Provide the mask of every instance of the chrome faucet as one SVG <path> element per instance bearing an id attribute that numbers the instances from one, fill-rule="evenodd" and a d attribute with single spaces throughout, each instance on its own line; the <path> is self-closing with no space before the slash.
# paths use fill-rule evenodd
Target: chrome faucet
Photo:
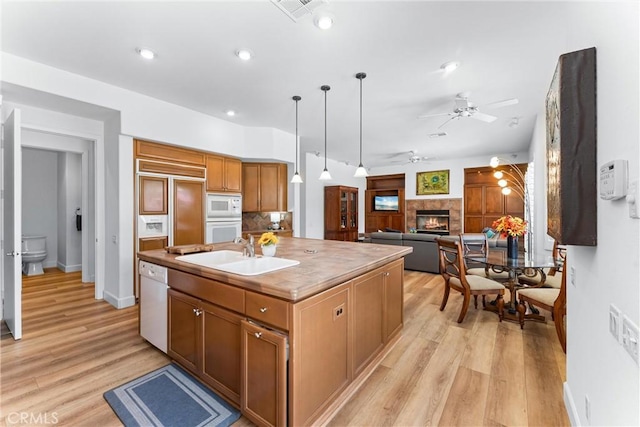
<path id="1" fill-rule="evenodd" d="M 233 242 L 237 244 L 244 244 L 249 257 L 255 257 L 255 254 L 254 239 L 253 235 L 249 234 L 247 240 L 244 239 L 240 237 L 236 237 Z"/>

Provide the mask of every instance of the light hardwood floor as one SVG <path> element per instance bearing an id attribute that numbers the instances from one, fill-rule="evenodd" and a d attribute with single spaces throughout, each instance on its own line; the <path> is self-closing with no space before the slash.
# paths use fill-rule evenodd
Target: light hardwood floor
<path id="1" fill-rule="evenodd" d="M 438 311 L 443 289 L 441 276 L 407 271 L 405 275 L 405 323 L 401 339 L 381 364 L 329 424 L 337 426 L 497 425 L 516 426 L 554 426 L 569 425 L 562 398 L 562 383 L 565 377 L 565 360 L 552 324 L 527 323 L 523 332 L 515 323 L 499 323 L 496 314 L 470 308 L 462 325 L 456 323 L 462 298 L 452 293 L 445 312 Z M 52 269 L 46 275 L 23 279 L 23 340 L 14 341 L 3 325 L 0 347 L 0 425 L 8 425 L 21 413 L 51 421 L 55 418 L 57 425 L 78 426 L 117 426 L 121 424 L 102 396 L 105 391 L 167 364 L 169 359 L 138 335 L 137 306 L 117 311 L 106 302 L 93 300 L 93 285 L 80 283 L 80 273 L 64 274 Z M 240 418 L 235 427 L 251 425 L 245 418 Z"/>

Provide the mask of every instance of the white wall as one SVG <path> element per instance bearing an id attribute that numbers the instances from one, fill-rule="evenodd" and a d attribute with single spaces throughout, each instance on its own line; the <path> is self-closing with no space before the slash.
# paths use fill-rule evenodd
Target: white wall
<path id="1" fill-rule="evenodd" d="M 82 271 L 82 233 L 76 229 L 75 220 L 75 212 L 77 208 L 81 208 L 81 183 L 82 179 L 81 172 L 81 155 L 73 153 L 60 152 L 57 157 L 58 167 L 58 189 L 57 212 L 58 234 L 57 267 L 64 272 Z"/>
<path id="2" fill-rule="evenodd" d="M 58 256 L 58 225 L 57 221 L 58 215 L 57 207 L 58 195 L 58 171 L 57 152 L 51 151 L 22 148 L 22 180 L 23 187 L 22 196 L 22 235 L 46 235 L 47 256 L 42 265 L 47 268 L 56 267 Z M 32 133 L 24 132 L 23 139 L 28 140 L 34 136 Z"/>
<path id="3" fill-rule="evenodd" d="M 639 264 L 640 221 L 629 218 L 627 205 L 624 200 L 608 201 L 597 199 L 597 224 L 598 242 L 596 247 L 569 246 L 567 258 L 569 266 L 575 269 L 575 285 L 567 284 L 567 381 L 565 385 L 565 400 L 573 425 L 640 425 L 640 372 L 637 365 L 608 331 L 610 303 L 614 304 L 638 326 L 640 317 Z M 582 3 L 567 25 L 572 28 L 569 37 L 559 43 L 564 53 L 595 46 L 597 51 L 597 167 L 613 159 L 628 159 L 630 180 L 638 180 L 640 161 L 638 116 L 640 117 L 639 98 L 639 11 L 637 2 L 629 2 L 611 7 L 610 3 Z M 544 121 L 539 120 L 532 142 L 537 171 L 543 170 L 546 175 L 544 152 L 545 140 Z M 536 211 L 539 220 L 537 238 L 546 230 L 546 212 L 539 207 Z M 587 418 L 585 403 L 586 396 L 590 401 L 591 417 Z M 546 186 L 539 186 L 536 195 L 543 197 Z M 549 67 L 548 78 L 550 83 L 554 69 Z"/>

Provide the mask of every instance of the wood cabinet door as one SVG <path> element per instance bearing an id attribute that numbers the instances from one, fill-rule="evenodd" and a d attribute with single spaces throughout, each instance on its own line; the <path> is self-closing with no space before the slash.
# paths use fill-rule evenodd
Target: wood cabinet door
<path id="1" fill-rule="evenodd" d="M 505 212 L 504 207 L 504 196 L 502 193 L 502 188 L 498 186 L 485 186 L 484 191 L 485 206 L 484 213 L 485 215 L 501 217 Z"/>
<path id="2" fill-rule="evenodd" d="M 230 400 L 239 405 L 240 398 L 241 326 L 242 316 L 205 302 L 201 302 L 203 321 L 203 336 L 202 375 L 204 380 Z"/>
<path id="3" fill-rule="evenodd" d="M 484 212 L 484 189 L 482 185 L 475 186 L 467 185 L 465 187 L 465 191 L 464 195 L 465 199 L 465 215 L 482 215 Z"/>
<path id="4" fill-rule="evenodd" d="M 204 244 L 204 229 L 205 225 L 204 210 L 204 183 L 200 181 L 182 180 L 174 180 L 174 204 L 173 245 L 200 244 Z"/>
<path id="5" fill-rule="evenodd" d="M 242 176 L 243 188 L 242 195 L 243 211 L 250 212 L 260 212 L 259 193 L 260 171 L 260 164 L 245 164 L 242 165 Z"/>
<path id="6" fill-rule="evenodd" d="M 187 368 L 197 373 L 200 362 L 201 330 L 201 322 L 202 316 L 198 314 L 200 300 L 182 293 L 169 289 L 168 294 L 168 356 L 174 359 Z"/>
<path id="7" fill-rule="evenodd" d="M 224 157 L 221 156 L 207 155 L 206 160 L 206 188 L 208 192 L 225 192 L 225 184 L 224 177 L 225 173 L 224 166 Z"/>
<path id="8" fill-rule="evenodd" d="M 241 378 L 242 383 L 241 392 L 241 410 L 244 415 L 259 426 L 285 426 L 287 419 L 287 363 L 286 352 L 287 340 L 286 336 L 274 332 L 242 319 L 241 326 L 241 345 L 242 355 Z"/>
<path id="9" fill-rule="evenodd" d="M 168 238 L 166 235 L 161 237 L 154 237 L 140 238 L 139 241 L 139 248 L 138 246 L 139 251 L 153 250 L 158 249 L 162 249 L 168 246 Z"/>
<path id="10" fill-rule="evenodd" d="M 353 361 L 354 377 L 358 375 L 375 355 L 382 349 L 384 341 L 383 332 L 383 293 L 384 279 L 383 272 L 379 269 L 354 279 L 354 325 L 353 340 L 354 348 Z"/>
<path id="11" fill-rule="evenodd" d="M 279 194 L 280 184 L 280 167 L 276 164 L 262 164 L 260 168 L 259 195 L 260 203 L 260 211 L 266 212 L 273 211 L 281 211 L 281 206 Z"/>
<path id="12" fill-rule="evenodd" d="M 139 215 L 166 215 L 168 212 L 167 206 L 168 194 L 168 179 L 160 177 L 139 176 Z"/>
<path id="13" fill-rule="evenodd" d="M 242 189 L 242 162 L 238 159 L 226 158 L 224 166 L 225 172 L 225 190 L 228 192 L 241 193 Z"/>
<path id="14" fill-rule="evenodd" d="M 403 283 L 404 265 L 403 258 L 392 263 L 385 267 L 384 278 L 384 327 L 384 338 L 385 344 L 398 331 L 403 327 Z"/>

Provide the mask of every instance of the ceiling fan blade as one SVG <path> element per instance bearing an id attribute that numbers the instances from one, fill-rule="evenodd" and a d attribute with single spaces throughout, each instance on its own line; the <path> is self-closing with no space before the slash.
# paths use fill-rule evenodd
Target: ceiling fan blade
<path id="1" fill-rule="evenodd" d="M 519 100 L 516 98 L 513 98 L 505 100 L 499 101 L 484 105 L 483 108 L 497 108 L 518 104 Z"/>
<path id="2" fill-rule="evenodd" d="M 432 117 L 443 116 L 453 114 L 449 112 L 445 113 L 429 114 L 427 114 L 418 116 L 417 118 L 419 119 Z"/>
<path id="3" fill-rule="evenodd" d="M 496 120 L 498 118 L 497 117 L 486 114 L 480 112 L 476 112 L 469 117 L 480 120 L 485 122 L 490 123 Z"/>
<path id="4" fill-rule="evenodd" d="M 442 128 L 443 127 L 451 121 L 456 119 L 460 117 L 456 115 L 452 117 L 439 126 L 438 129 Z"/>

